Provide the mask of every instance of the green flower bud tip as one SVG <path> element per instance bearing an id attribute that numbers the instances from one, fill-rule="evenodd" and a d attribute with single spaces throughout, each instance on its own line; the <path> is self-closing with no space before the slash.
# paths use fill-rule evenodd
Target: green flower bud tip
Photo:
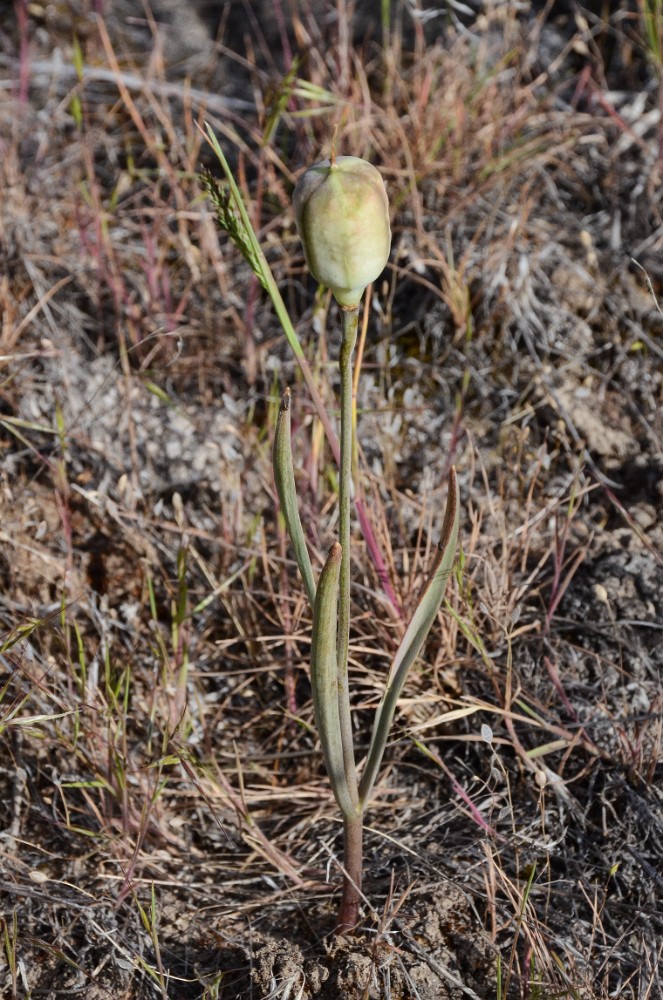
<path id="1" fill-rule="evenodd" d="M 345 308 L 357 308 L 365 288 L 379 277 L 388 260 L 391 241 L 387 194 L 382 177 L 377 169 L 365 160 L 351 156 L 341 156 L 331 160 L 324 160 L 307 170 L 295 187 L 293 198 L 297 228 L 309 269 L 318 282 L 330 288 L 338 303 Z"/>

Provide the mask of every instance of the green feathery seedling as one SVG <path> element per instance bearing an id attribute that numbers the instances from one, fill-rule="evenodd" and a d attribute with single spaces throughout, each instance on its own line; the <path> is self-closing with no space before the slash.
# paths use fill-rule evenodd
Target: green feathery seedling
<path id="1" fill-rule="evenodd" d="M 355 761 L 348 678 L 348 660 L 350 625 L 352 456 L 354 449 L 354 426 L 352 416 L 353 355 L 357 337 L 359 305 L 366 287 L 379 277 L 388 260 L 391 239 L 387 196 L 381 174 L 362 158 L 333 156 L 307 170 L 296 186 L 293 198 L 297 225 L 309 268 L 316 280 L 330 288 L 342 311 L 343 334 L 339 360 L 341 380 L 341 413 L 339 503 L 339 541 L 333 545 L 317 582 L 299 517 L 291 449 L 289 389 L 284 393 L 277 423 L 273 455 L 277 494 L 313 614 L 311 678 L 315 718 L 329 780 L 344 823 L 344 876 L 342 897 L 336 924 L 337 934 L 350 930 L 358 923 L 362 877 L 362 849 L 364 816 L 380 766 L 397 703 L 410 668 L 419 653 L 440 608 L 455 553 L 459 521 L 459 499 L 455 470 L 451 470 L 442 536 L 430 575 L 393 659 L 384 694 L 377 709 L 366 760 L 360 777 Z M 292 328 L 280 296 L 220 147 L 208 128 L 208 133 L 226 174 L 230 193 L 224 197 L 207 174 L 205 182 L 216 208 L 219 220 L 236 242 L 270 294 L 289 338 Z"/>

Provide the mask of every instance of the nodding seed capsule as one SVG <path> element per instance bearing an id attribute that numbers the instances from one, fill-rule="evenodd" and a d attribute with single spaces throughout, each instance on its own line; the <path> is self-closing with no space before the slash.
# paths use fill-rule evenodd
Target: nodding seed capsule
<path id="1" fill-rule="evenodd" d="M 307 264 L 314 278 L 320 283 L 330 288 L 338 303 L 345 308 L 357 308 L 365 288 L 379 277 L 388 260 L 391 241 L 387 193 L 382 177 L 376 168 L 363 159 L 351 156 L 341 156 L 331 160 L 324 160 L 309 168 L 296 185 L 293 196 L 297 229 L 301 239 Z"/>

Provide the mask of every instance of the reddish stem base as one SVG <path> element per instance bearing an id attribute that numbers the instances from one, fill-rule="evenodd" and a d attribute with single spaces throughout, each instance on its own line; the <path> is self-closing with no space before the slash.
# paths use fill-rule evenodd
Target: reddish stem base
<path id="1" fill-rule="evenodd" d="M 359 922 L 359 911 L 361 900 L 362 871 L 363 863 L 363 812 L 354 817 L 344 820 L 344 875 L 342 896 L 334 932 L 337 935 L 347 933 L 353 930 Z"/>

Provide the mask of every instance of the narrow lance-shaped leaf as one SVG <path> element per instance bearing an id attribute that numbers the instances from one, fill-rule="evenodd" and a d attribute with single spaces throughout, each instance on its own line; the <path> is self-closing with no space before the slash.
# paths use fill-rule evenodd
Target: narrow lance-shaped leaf
<path id="1" fill-rule="evenodd" d="M 282 398 L 277 423 L 273 451 L 273 463 L 276 488 L 281 508 L 293 547 L 297 564 L 302 577 L 311 607 L 313 610 L 316 593 L 316 586 L 311 562 L 302 527 L 297 502 L 291 447 L 290 389 L 286 388 Z"/>
<path id="2" fill-rule="evenodd" d="M 351 797 L 345 773 L 338 705 L 338 671 L 336 646 L 337 632 L 337 609 L 342 548 L 337 542 L 332 548 L 320 576 L 315 602 L 311 654 L 311 681 L 316 723 L 320 739 L 327 772 L 334 795 L 345 818 L 356 816 L 357 808 Z"/>
<path id="3" fill-rule="evenodd" d="M 428 580 L 424 587 L 416 608 L 396 653 L 391 668 L 387 688 L 377 710 L 366 764 L 359 787 L 360 802 L 365 805 L 370 795 L 380 766 L 397 703 L 410 668 L 420 651 L 440 608 L 454 559 L 459 525 L 459 495 L 456 473 L 452 466 L 449 478 L 448 495 L 442 534 L 435 560 Z"/>

